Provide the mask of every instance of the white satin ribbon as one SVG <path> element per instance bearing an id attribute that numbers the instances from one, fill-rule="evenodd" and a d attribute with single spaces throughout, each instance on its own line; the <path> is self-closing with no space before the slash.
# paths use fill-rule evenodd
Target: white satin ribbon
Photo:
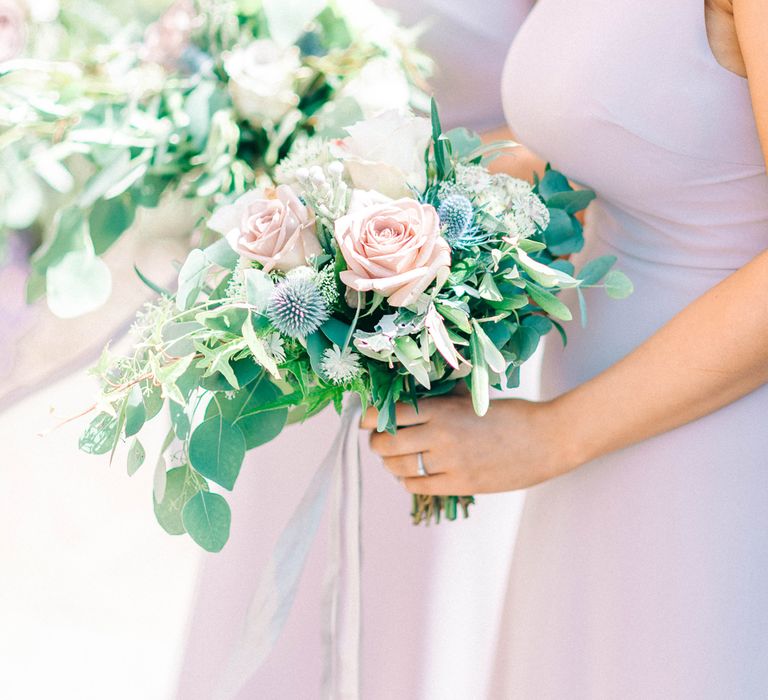
<path id="1" fill-rule="evenodd" d="M 323 633 L 325 660 L 321 697 L 325 700 L 357 700 L 360 696 L 360 566 L 360 458 L 358 445 L 359 401 L 354 394 L 348 400 L 342 413 L 341 424 L 329 451 L 319 466 L 308 488 L 280 536 L 247 612 L 241 636 L 224 667 L 216 695 L 217 700 L 233 700 L 269 655 L 283 631 L 295 598 L 300 577 L 319 526 L 332 485 L 334 490 L 329 558 L 324 597 L 326 621 Z"/>

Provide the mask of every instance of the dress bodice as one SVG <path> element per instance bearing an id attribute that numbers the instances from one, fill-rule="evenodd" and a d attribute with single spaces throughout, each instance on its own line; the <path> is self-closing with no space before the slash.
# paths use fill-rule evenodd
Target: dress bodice
<path id="1" fill-rule="evenodd" d="M 506 60 L 502 90 L 506 116 L 519 140 L 574 178 L 598 191 L 596 233 L 626 253 L 650 260 L 698 267 L 737 268 L 768 247 L 768 181 L 746 80 L 722 67 L 712 53 L 707 38 L 703 0 L 633 2 L 629 0 L 540 0 L 518 33 Z"/>

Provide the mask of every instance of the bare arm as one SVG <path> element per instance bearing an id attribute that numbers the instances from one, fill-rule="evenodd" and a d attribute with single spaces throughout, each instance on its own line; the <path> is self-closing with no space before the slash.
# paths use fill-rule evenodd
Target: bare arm
<path id="1" fill-rule="evenodd" d="M 392 472 L 405 478 L 407 489 L 422 494 L 463 494 L 523 488 L 568 471 L 592 459 L 685 424 L 728 405 L 768 382 L 768 255 L 766 251 L 696 300 L 624 359 L 591 380 L 551 402 L 539 404 L 522 401 L 496 401 L 483 421 L 473 416 L 466 397 L 458 397 L 430 400 L 418 416 L 403 408 L 401 424 L 415 426 L 394 436 L 373 436 L 372 443 Z M 734 0 L 734 13 L 739 41 L 747 70 L 755 115 L 765 157 L 768 162 L 768 23 L 768 4 L 763 0 Z M 437 475 L 415 479 L 415 452 L 424 452 L 426 464 Z M 476 433 L 484 448 L 478 451 L 478 442 L 465 437 Z M 569 425 L 567 440 L 563 439 L 562 425 Z M 723 333 L 724 319 L 734 320 Z M 510 445 L 515 445 L 513 461 L 509 457 Z"/>

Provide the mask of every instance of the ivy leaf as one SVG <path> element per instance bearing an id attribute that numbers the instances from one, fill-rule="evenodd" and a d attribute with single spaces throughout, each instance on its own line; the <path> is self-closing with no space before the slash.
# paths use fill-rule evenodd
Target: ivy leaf
<path id="1" fill-rule="evenodd" d="M 256 335 L 252 320 L 252 315 L 249 314 L 242 328 L 242 334 L 252 355 L 258 364 L 265 368 L 274 378 L 280 379 L 280 373 L 276 362 L 268 352 L 264 341 Z"/>
<path id="2" fill-rule="evenodd" d="M 243 464 L 246 448 L 245 439 L 242 430 L 219 414 L 204 421 L 193 431 L 189 444 L 189 458 L 192 465 L 201 475 L 231 491 Z"/>
<path id="3" fill-rule="evenodd" d="M 217 392 L 227 391 L 246 386 L 259 377 L 262 372 L 262 368 L 249 357 L 245 357 L 228 363 L 231 374 L 228 370 L 226 374 L 217 371 L 201 379 L 201 386 L 208 391 Z M 226 377 L 234 375 L 235 382 L 230 382 Z"/>
<path id="4" fill-rule="evenodd" d="M 211 552 L 219 552 L 228 541 L 231 522 L 231 511 L 226 501 L 222 496 L 206 491 L 199 491 L 187 501 L 182 510 L 182 524 L 193 540 L 205 550 Z"/>

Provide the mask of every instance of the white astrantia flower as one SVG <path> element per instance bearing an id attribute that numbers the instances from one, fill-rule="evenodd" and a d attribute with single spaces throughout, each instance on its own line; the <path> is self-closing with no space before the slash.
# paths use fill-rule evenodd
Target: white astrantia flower
<path id="1" fill-rule="evenodd" d="M 491 181 L 491 177 L 487 170 L 483 167 L 478 165 L 471 165 L 457 164 L 456 169 L 456 183 L 457 187 L 471 195 L 478 196 L 485 192 L 489 186 Z"/>
<path id="2" fill-rule="evenodd" d="M 267 350 L 275 361 L 279 364 L 285 361 L 286 357 L 284 342 L 280 334 L 275 332 L 268 335 L 263 338 Z"/>
<path id="3" fill-rule="evenodd" d="M 349 348 L 342 349 L 335 345 L 324 351 L 321 363 L 321 368 L 326 377 L 335 384 L 341 385 L 345 384 L 359 376 L 362 370 L 360 363 L 360 356 Z"/>
<path id="4" fill-rule="evenodd" d="M 288 154 L 275 168 L 275 180 L 277 184 L 296 186 L 299 182 L 297 175 L 308 171 L 311 166 L 318 166 L 323 168 L 337 159 L 332 155 L 329 141 L 325 138 L 303 134 L 294 141 Z"/>

